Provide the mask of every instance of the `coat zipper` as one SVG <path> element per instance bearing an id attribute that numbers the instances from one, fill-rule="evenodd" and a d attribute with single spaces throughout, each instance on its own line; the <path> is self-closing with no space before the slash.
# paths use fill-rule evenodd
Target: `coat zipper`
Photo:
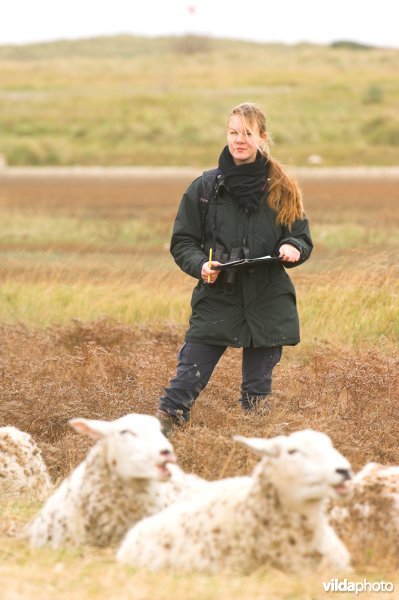
<path id="1" fill-rule="evenodd" d="M 245 227 L 243 243 L 243 248 L 245 249 L 247 245 L 248 236 L 249 222 L 249 212 L 248 208 L 245 208 Z"/>

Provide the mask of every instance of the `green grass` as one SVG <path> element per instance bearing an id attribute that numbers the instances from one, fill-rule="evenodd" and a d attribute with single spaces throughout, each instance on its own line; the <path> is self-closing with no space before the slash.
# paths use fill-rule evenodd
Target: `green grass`
<path id="1" fill-rule="evenodd" d="M 325 165 L 370 164 L 397 164 L 399 156 L 399 120 L 396 109 L 399 95 L 399 84 L 396 76 L 399 66 L 399 50 L 334 47 L 310 45 L 259 44 L 225 40 L 203 40 L 191 51 L 190 40 L 173 38 L 147 39 L 121 36 L 78 41 L 43 44 L 20 47 L 0 47 L 0 67 L 2 74 L 0 89 L 0 149 L 10 164 L 21 165 L 95 164 L 118 165 L 207 165 L 214 164 L 224 143 L 226 118 L 231 107 L 240 102 L 250 100 L 260 103 L 268 114 L 269 127 L 275 140 L 274 154 L 285 163 L 306 164 L 309 154 L 320 154 Z"/>
<path id="2" fill-rule="evenodd" d="M 0 231 L 0 244 L 29 244 L 33 245 L 54 244 L 76 244 L 81 249 L 92 244 L 100 245 L 105 247 L 116 246 L 133 247 L 139 243 L 142 249 L 152 246 L 158 247 L 163 243 L 167 243 L 167 237 L 170 231 L 170 223 L 151 223 L 149 219 L 137 218 L 129 218 L 119 221 L 93 217 L 89 218 L 81 218 L 77 216 L 58 216 L 56 219 L 42 214 L 31 214 L 28 219 L 26 214 L 10 213 L 2 214 L 0 209 L 1 226 Z"/>
<path id="3" fill-rule="evenodd" d="M 133 323 L 149 323 L 169 321 L 183 323 L 187 321 L 189 306 L 186 291 L 172 287 L 157 274 L 154 286 L 154 275 L 137 279 L 136 283 L 130 285 L 126 280 L 109 284 L 90 282 L 65 283 L 56 280 L 44 283 L 6 282 L 2 285 L 0 296 L 0 321 L 11 323 L 20 322 L 32 326 L 45 326 L 55 322 L 67 322 L 76 318 L 86 322 L 108 315 L 122 322 Z"/>
<path id="4" fill-rule="evenodd" d="M 342 268 L 335 272 L 327 280 L 308 282 L 297 286 L 304 344 L 309 347 L 321 341 L 328 341 L 336 346 L 361 348 L 376 342 L 388 350 L 396 345 L 399 339 L 399 315 L 398 311 L 399 291 L 399 282 L 395 270 L 382 270 L 382 274 L 377 270 L 367 269 L 355 271 Z"/>
<path id="5" fill-rule="evenodd" d="M 325 223 L 321 225 L 316 224 L 312 229 L 312 234 L 314 242 L 319 248 L 333 249 L 343 251 L 352 249 L 354 247 L 370 248 L 371 253 L 377 248 L 382 248 L 386 246 L 393 249 L 399 246 L 399 230 L 395 228 L 380 229 L 375 227 L 371 227 L 364 224 L 346 222 L 344 223 Z"/>

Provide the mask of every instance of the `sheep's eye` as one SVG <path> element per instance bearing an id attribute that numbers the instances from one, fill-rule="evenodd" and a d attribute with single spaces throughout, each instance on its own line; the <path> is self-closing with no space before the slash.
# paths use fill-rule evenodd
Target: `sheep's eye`
<path id="1" fill-rule="evenodd" d="M 137 434 L 129 430 L 123 430 L 119 433 L 124 434 L 129 434 L 135 437 L 137 437 Z"/>
<path id="2" fill-rule="evenodd" d="M 289 451 L 288 449 L 288 454 L 292 455 L 299 452 L 298 451 L 297 449 L 290 449 Z"/>

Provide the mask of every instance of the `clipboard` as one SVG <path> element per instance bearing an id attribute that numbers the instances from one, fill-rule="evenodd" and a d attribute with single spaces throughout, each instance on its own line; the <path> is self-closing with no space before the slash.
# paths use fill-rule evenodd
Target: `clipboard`
<path id="1" fill-rule="evenodd" d="M 232 268 L 238 268 L 243 266 L 259 264 L 266 263 L 273 263 L 282 261 L 280 257 L 275 257 L 269 255 L 261 257 L 255 258 L 240 259 L 221 264 L 220 266 L 212 266 L 212 270 L 219 270 L 223 271 Z"/>

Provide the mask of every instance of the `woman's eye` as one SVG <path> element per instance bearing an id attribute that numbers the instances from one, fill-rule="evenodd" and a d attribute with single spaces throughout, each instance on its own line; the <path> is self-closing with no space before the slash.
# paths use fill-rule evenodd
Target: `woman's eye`
<path id="1" fill-rule="evenodd" d="M 298 452 L 298 450 L 294 449 L 290 449 L 292 450 L 288 450 L 288 454 L 292 455 Z"/>

